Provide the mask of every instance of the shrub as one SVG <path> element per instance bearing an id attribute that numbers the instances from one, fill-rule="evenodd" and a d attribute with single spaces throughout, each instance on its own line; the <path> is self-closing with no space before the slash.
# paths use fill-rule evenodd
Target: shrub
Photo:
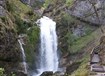
<path id="1" fill-rule="evenodd" d="M 4 69 L 2 68 L 0 68 L 0 76 L 5 76 L 4 71 Z"/>

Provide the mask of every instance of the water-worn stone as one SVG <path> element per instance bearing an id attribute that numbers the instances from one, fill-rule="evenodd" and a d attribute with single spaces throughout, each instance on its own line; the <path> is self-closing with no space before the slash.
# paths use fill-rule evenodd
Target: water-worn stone
<path id="1" fill-rule="evenodd" d="M 51 71 L 47 71 L 43 72 L 40 76 L 52 76 L 53 74 L 53 72 Z"/>

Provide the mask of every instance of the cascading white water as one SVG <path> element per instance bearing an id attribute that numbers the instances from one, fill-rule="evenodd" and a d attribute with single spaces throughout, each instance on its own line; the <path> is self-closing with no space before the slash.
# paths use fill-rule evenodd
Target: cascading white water
<path id="1" fill-rule="evenodd" d="M 25 43 L 22 42 L 21 36 L 19 35 L 20 40 L 19 38 L 18 41 L 19 42 L 22 53 L 22 57 L 23 61 L 22 63 L 24 67 L 24 72 L 27 73 L 27 69 L 26 58 L 23 46 L 21 45 Z"/>
<path id="2" fill-rule="evenodd" d="M 40 27 L 40 36 L 41 42 L 40 53 L 39 57 L 40 61 L 38 64 L 39 64 L 39 67 L 37 68 L 40 74 L 41 73 L 45 71 L 51 71 L 56 72 L 58 69 L 58 61 L 57 46 L 57 42 L 56 27 L 56 23 L 52 20 L 49 18 L 45 16 L 44 16 L 36 22 Z M 32 75 L 35 76 L 37 75 Z"/>

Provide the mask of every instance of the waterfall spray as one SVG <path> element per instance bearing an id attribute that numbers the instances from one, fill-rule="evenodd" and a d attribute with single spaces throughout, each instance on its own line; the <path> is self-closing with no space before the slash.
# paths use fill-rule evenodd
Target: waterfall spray
<path id="1" fill-rule="evenodd" d="M 23 40 L 19 34 L 19 37 L 18 42 L 19 42 L 22 54 L 22 55 L 23 62 L 22 63 L 24 67 L 24 72 L 27 73 L 27 69 L 26 58 L 23 46 L 24 42 L 23 44 Z"/>
<path id="2" fill-rule="evenodd" d="M 56 27 L 56 23 L 52 20 L 50 18 L 43 16 L 45 17 L 43 17 L 36 22 L 40 28 L 40 39 L 41 43 L 39 52 L 40 52 L 39 57 L 39 61 L 41 62 L 38 63 L 39 65 L 37 68 L 40 74 L 46 71 L 50 71 L 55 72 L 58 70 L 58 61 L 57 46 L 57 42 Z M 37 75 L 32 75 L 35 76 Z"/>

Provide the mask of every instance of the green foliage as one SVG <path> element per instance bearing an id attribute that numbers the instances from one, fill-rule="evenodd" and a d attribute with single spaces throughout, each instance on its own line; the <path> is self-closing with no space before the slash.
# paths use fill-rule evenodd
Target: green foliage
<path id="1" fill-rule="evenodd" d="M 68 40 L 67 41 L 70 46 L 71 46 L 75 39 L 73 38 L 75 38 L 69 31 L 66 36 L 67 36 Z"/>
<path id="2" fill-rule="evenodd" d="M 46 9 L 51 1 L 49 0 L 45 0 L 44 6 Z"/>
<path id="3" fill-rule="evenodd" d="M 36 21 L 38 19 L 38 15 L 33 13 L 35 12 L 31 10 L 32 11 L 28 11 L 26 14 L 26 15 L 31 23 L 35 23 L 33 22 Z"/>
<path id="4" fill-rule="evenodd" d="M 34 15 L 33 11 L 28 11 L 26 14 L 30 16 Z"/>
<path id="5" fill-rule="evenodd" d="M 93 38 L 91 35 L 89 35 L 79 38 L 74 42 L 73 41 L 73 45 L 71 47 L 71 52 L 73 53 L 77 53 L 78 52 L 90 42 Z"/>
<path id="6" fill-rule="evenodd" d="M 7 9 L 10 13 L 11 12 L 15 11 L 16 8 L 14 4 L 13 4 L 8 1 L 6 1 Z"/>
<path id="7" fill-rule="evenodd" d="M 12 72 L 11 74 L 12 76 L 16 76 L 17 75 Z"/>
<path id="8" fill-rule="evenodd" d="M 67 13 L 66 14 L 63 10 L 60 14 L 59 23 L 59 25 L 64 26 L 68 28 L 69 31 L 71 27 L 75 24 L 77 20 Z"/>
<path id="9" fill-rule="evenodd" d="M 75 19 L 67 13 L 65 13 L 63 18 L 65 19 L 63 20 L 66 20 L 68 24 L 69 25 L 75 22 L 77 20 Z"/>
<path id="10" fill-rule="evenodd" d="M 16 16 L 15 17 L 15 22 L 17 25 L 17 29 L 18 33 L 25 33 L 27 28 L 28 28 L 28 25 L 20 18 Z"/>
<path id="11" fill-rule="evenodd" d="M 69 38 L 68 39 L 67 41 L 69 45 L 68 46 L 69 48 L 67 49 L 71 52 L 69 53 L 77 53 L 78 52 L 84 47 L 92 40 L 93 40 L 93 37 L 94 39 L 92 32 L 93 32 L 93 28 L 92 30 L 89 26 L 85 26 L 85 31 L 86 35 L 81 37 L 77 37 L 75 36 L 71 33 L 67 33 L 67 35 L 65 35 Z"/>
<path id="12" fill-rule="evenodd" d="M 38 40 L 39 36 L 39 28 L 36 26 L 34 26 L 30 29 L 32 30 L 30 30 L 26 33 L 28 34 L 30 43 L 33 44 L 37 41 L 35 40 Z"/>
<path id="13" fill-rule="evenodd" d="M 52 0 L 54 1 L 50 0 L 45 0 L 44 7 L 47 8 L 49 4 L 56 4 L 57 0 Z"/>
<path id="14" fill-rule="evenodd" d="M 36 7 L 41 8 L 43 6 L 43 2 L 37 1 L 35 1 L 32 6 L 32 7 Z"/>
<path id="15" fill-rule="evenodd" d="M 84 56 L 85 57 L 81 59 L 81 63 L 82 62 L 78 69 L 76 70 L 70 75 L 68 76 L 88 76 L 89 72 L 88 65 L 89 58 L 89 54 L 88 54 Z M 83 72 L 82 73 L 82 71 L 83 71 Z"/>
<path id="16" fill-rule="evenodd" d="M 6 76 L 8 75 L 3 72 L 5 72 L 4 68 L 0 68 L 0 76 Z M 16 76 L 12 71 L 11 76 Z"/>
<path id="17" fill-rule="evenodd" d="M 37 15 L 33 13 L 32 9 L 26 5 L 24 4 L 19 0 L 8 0 L 6 3 L 8 7 L 7 8 L 9 12 L 12 12 L 10 13 L 14 16 L 15 22 L 15 23 L 17 26 L 17 31 L 19 34 L 22 33 L 26 33 L 28 27 L 29 27 L 33 26 L 33 22 L 37 19 Z"/>
<path id="18" fill-rule="evenodd" d="M 9 0 L 9 2 L 12 3 L 10 4 L 14 6 L 11 8 L 16 7 L 16 9 L 14 9 L 16 12 L 25 13 L 31 10 L 30 7 L 29 7 L 21 2 L 20 0 Z"/>
<path id="19" fill-rule="evenodd" d="M 27 44 L 25 48 L 26 52 L 26 57 L 29 64 L 29 65 L 33 65 L 32 64 L 34 60 L 33 61 L 34 57 L 33 55 L 35 55 L 36 44 L 38 43 L 39 37 L 39 28 L 36 26 L 31 27 L 33 28 L 29 28 L 31 29 L 27 31 L 28 37 L 28 46 Z"/>
<path id="20" fill-rule="evenodd" d="M 34 52 L 35 48 L 35 45 L 38 40 L 39 35 L 38 37 L 39 29 L 35 26 L 34 25 L 34 20 L 35 22 L 38 17 L 32 10 L 30 7 L 24 4 L 19 0 L 7 0 L 6 5 L 7 3 L 8 8 L 7 6 L 8 13 L 12 15 L 14 20 L 13 21 L 16 26 L 16 32 L 19 34 L 27 34 L 28 36 L 27 40 L 26 43 L 27 41 L 25 48 L 25 49 L 27 60 L 28 61 L 30 62 L 34 60 L 31 59 L 35 57 L 31 56 Z M 29 26 L 31 29 L 32 30 L 28 30 Z M 15 74 L 12 75 L 15 76 Z"/>
<path id="21" fill-rule="evenodd" d="M 5 24 L 6 18 L 7 17 L 0 17 L 3 23 L 4 22 Z"/>
<path id="22" fill-rule="evenodd" d="M 31 16 L 30 17 L 31 22 L 27 22 L 22 20 L 18 15 L 15 15 L 15 22 L 17 26 L 17 31 L 19 34 L 22 33 L 27 33 L 27 30 L 28 28 L 33 26 L 33 23 L 36 18 L 33 14 L 32 12 L 27 13 Z"/>
<path id="23" fill-rule="evenodd" d="M 6 3 L 8 7 L 7 6 L 7 10 L 13 14 L 14 15 L 15 14 L 16 16 L 16 14 L 22 18 L 23 18 L 28 11 L 31 11 L 30 7 L 29 7 L 21 2 L 20 0 L 8 0 Z"/>
<path id="24" fill-rule="evenodd" d="M 4 69 L 2 68 L 0 68 L 0 76 L 5 76 L 4 71 Z"/>
<path id="25" fill-rule="evenodd" d="M 73 5 L 74 0 L 66 0 L 66 5 L 70 7 Z"/>

